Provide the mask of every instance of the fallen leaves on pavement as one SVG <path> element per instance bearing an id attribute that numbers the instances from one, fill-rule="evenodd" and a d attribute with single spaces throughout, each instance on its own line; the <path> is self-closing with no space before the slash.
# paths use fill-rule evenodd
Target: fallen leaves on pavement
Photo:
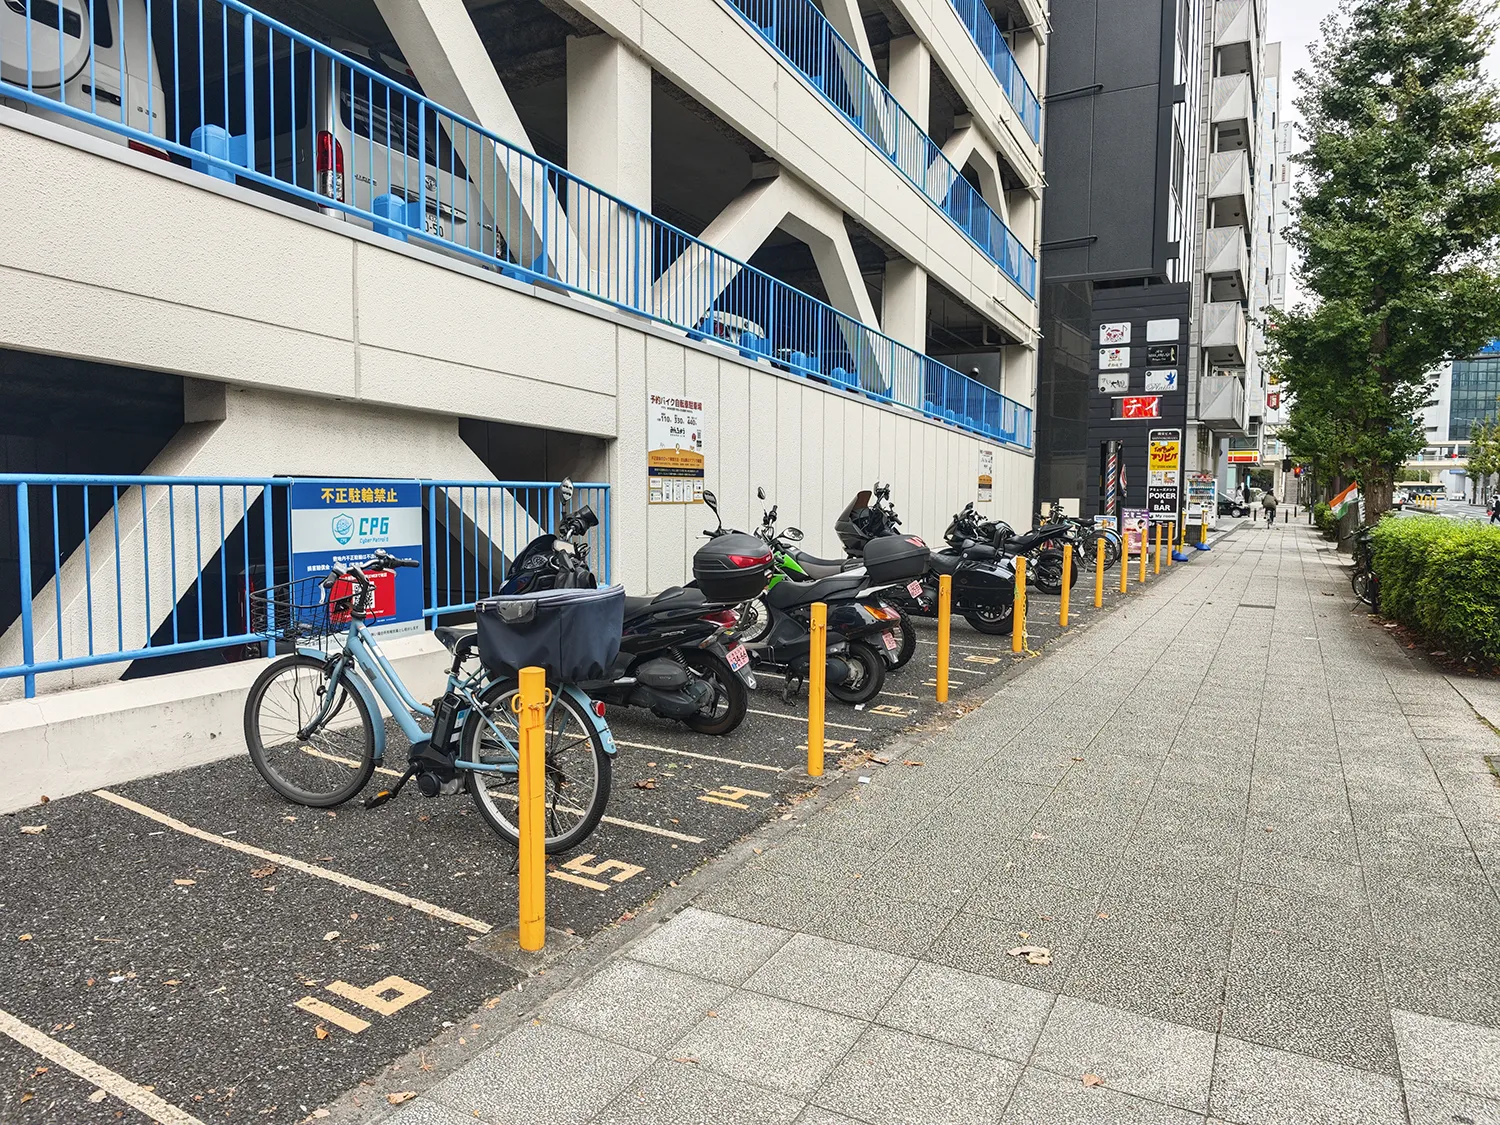
<path id="1" fill-rule="evenodd" d="M 1104 1080 L 1097 1075 L 1090 1073 L 1082 1075 L 1081 1082 L 1086 1087 L 1096 1087 L 1104 1085 Z"/>
<path id="2" fill-rule="evenodd" d="M 1028 964 L 1045 966 L 1051 963 L 1050 948 L 1032 945 L 1024 945 L 1008 950 L 1008 955 L 1025 959 Z"/>

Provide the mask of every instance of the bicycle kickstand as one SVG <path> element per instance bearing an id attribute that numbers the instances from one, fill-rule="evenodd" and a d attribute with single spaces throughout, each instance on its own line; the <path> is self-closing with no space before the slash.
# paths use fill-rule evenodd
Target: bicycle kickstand
<path id="1" fill-rule="evenodd" d="M 396 798 L 403 787 L 417 773 L 417 766 L 413 762 L 401 776 L 391 789 L 384 789 L 365 799 L 362 805 L 367 809 L 374 809 Z"/>

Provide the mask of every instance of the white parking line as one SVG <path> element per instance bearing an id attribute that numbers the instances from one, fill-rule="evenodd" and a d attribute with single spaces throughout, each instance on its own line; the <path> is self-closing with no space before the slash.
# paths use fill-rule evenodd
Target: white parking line
<path id="1" fill-rule="evenodd" d="M 731 765 L 743 768 L 779 773 L 783 771 L 783 767 L 762 763 L 758 763 L 699 753 L 680 750 L 651 744 L 646 744 L 627 741 L 616 738 L 617 745 L 635 749 L 639 749 Z"/>
<path id="2" fill-rule="evenodd" d="M 878 693 L 878 695 L 917 700 L 926 698 L 910 694 L 892 691 L 883 690 Z M 782 674 L 757 671 L 756 673 L 757 677 L 764 676 L 782 679 L 786 679 Z"/>
<path id="3" fill-rule="evenodd" d="M 979 652 L 994 652 L 996 646 L 985 646 L 967 645 L 950 641 L 950 648 L 955 649 L 960 649 Z M 937 642 L 918 639 L 917 643 L 931 647 L 937 647 Z"/>
<path id="4" fill-rule="evenodd" d="M 161 1125 L 204 1125 L 201 1120 L 172 1105 L 150 1091 L 19 1020 L 8 1012 L 0 1009 L 0 1031 L 25 1047 L 56 1065 L 63 1067 L 128 1105 Z"/>
<path id="5" fill-rule="evenodd" d="M 94 790 L 95 796 L 141 815 L 187 835 L 353 889 L 359 890 L 481 934 L 489 934 L 494 927 L 490 924 L 425 901 L 313 864 L 202 830 L 107 790 Z"/>
<path id="6" fill-rule="evenodd" d="M 702 843 L 706 839 L 655 826 L 605 815 L 601 818 L 602 822 L 689 843 Z M 352 767 L 359 766 L 355 760 L 332 755 L 303 746 L 303 751 L 307 754 Z M 398 771 L 377 765 L 376 772 L 399 778 L 402 774 Z M 502 792 L 490 794 L 518 804 L 518 796 Z M 557 806 L 557 808 L 574 815 L 583 815 L 583 810 L 567 806 Z"/>
<path id="7" fill-rule="evenodd" d="M 807 721 L 804 717 L 751 708 L 747 708 L 747 712 L 756 714 L 779 718 L 790 721 L 799 723 L 805 726 Z M 838 723 L 825 720 L 825 727 L 870 732 L 873 728 Z"/>

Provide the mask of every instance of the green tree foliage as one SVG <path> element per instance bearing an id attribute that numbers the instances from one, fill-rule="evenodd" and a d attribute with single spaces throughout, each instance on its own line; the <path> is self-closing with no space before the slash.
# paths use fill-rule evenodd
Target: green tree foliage
<path id="1" fill-rule="evenodd" d="M 1471 425 L 1467 459 L 1467 472 L 1473 488 L 1471 499 L 1476 503 L 1481 501 L 1489 494 L 1490 478 L 1500 471 L 1500 422 L 1476 422 Z"/>
<path id="2" fill-rule="evenodd" d="M 1396 468 L 1425 444 L 1417 414 L 1431 393 L 1430 372 L 1445 358 L 1470 354 L 1500 333 L 1500 135 L 1500 96 L 1480 68 L 1491 38 L 1493 0 L 1355 0 L 1325 22 L 1308 71 L 1298 73 L 1306 148 L 1288 239 L 1302 254 L 1301 281 L 1314 301 L 1272 316 L 1270 364 L 1280 373 L 1293 402 L 1281 435 L 1297 458 L 1316 460 L 1320 477 L 1329 472 L 1359 480 L 1369 520 L 1389 509 Z"/>

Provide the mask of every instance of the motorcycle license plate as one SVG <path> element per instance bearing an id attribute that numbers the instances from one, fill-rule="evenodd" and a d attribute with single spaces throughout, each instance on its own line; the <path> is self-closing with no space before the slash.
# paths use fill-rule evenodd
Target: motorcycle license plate
<path id="1" fill-rule="evenodd" d="M 907 592 L 913 597 L 920 597 L 922 590 L 922 586 L 918 581 L 913 581 L 907 584 Z"/>
<path id="2" fill-rule="evenodd" d="M 898 648 L 898 642 L 894 633 L 889 630 L 881 634 L 881 638 L 888 651 L 892 652 L 896 652 Z"/>
<path id="3" fill-rule="evenodd" d="M 749 654 L 743 645 L 737 643 L 730 646 L 727 651 L 727 660 L 732 670 L 738 672 L 749 665 Z"/>

